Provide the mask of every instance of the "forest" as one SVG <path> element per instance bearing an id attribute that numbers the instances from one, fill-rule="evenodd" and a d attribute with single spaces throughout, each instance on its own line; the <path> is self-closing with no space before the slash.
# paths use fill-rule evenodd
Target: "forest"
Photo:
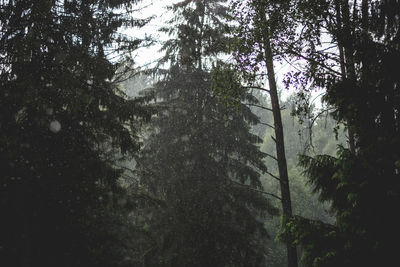
<path id="1" fill-rule="evenodd" d="M 400 0 L 30 0 L 0 0 L 0 266 L 9 267 L 319 267 L 397 266 L 400 234 L 400 126 Z"/>

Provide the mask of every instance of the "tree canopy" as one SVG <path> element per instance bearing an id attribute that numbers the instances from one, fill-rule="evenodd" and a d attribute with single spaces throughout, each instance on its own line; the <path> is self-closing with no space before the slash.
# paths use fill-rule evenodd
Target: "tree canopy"
<path id="1" fill-rule="evenodd" d="M 400 59 L 400 5 L 398 0 L 313 0 L 291 1 L 261 0 L 186 0 L 176 1 L 168 7 L 171 17 L 160 30 L 169 36 L 162 44 L 163 57 L 153 69 L 139 68 L 134 56 L 147 44 L 146 40 L 127 36 L 144 30 L 150 19 L 139 19 L 144 3 L 134 0 L 0 0 L 0 261 L 4 266 L 19 267 L 54 266 L 68 267 L 179 266 L 298 266 L 313 266 L 385 266 L 397 261 L 397 243 L 400 237 L 398 216 L 400 184 L 400 76 L 397 66 Z M 275 72 L 278 64 L 288 71 L 285 75 Z M 317 95 L 322 96 L 321 103 L 311 99 Z"/>
<path id="2" fill-rule="evenodd" d="M 263 157 L 256 144 L 260 139 L 249 132 L 250 126 L 259 120 L 246 105 L 229 106 L 213 93 L 211 68 L 213 63 L 217 62 L 216 55 L 226 48 L 218 41 L 219 47 L 212 46 L 213 50 L 209 49 L 210 42 L 224 39 L 224 25 L 220 22 L 224 7 L 216 1 L 184 1 L 173 6 L 178 20 L 177 35 L 165 43 L 166 55 L 170 68 L 154 86 L 157 102 L 153 104 L 161 108 L 155 118 L 139 163 L 139 169 L 144 185 L 163 203 L 149 220 L 149 232 L 153 235 L 152 257 L 145 262 L 149 266 L 263 266 L 265 249 L 264 244 L 267 234 L 263 225 L 263 218 L 267 213 L 276 214 L 276 209 L 271 206 L 263 193 L 259 177 L 266 167 L 262 161 Z M 250 102 L 257 100 L 249 94 L 243 94 L 240 100 Z"/>
<path id="3" fill-rule="evenodd" d="M 0 27 L 1 58 L 0 63 L 0 141 L 1 175 L 0 204 L 2 215 L 0 230 L 0 253 L 3 263 L 10 266 L 119 266 L 125 253 L 121 248 L 126 245 L 123 235 L 115 233 L 124 223 L 116 211 L 121 208 L 111 203 L 125 191 L 117 183 L 121 173 L 117 166 L 118 154 L 136 153 L 139 147 L 139 141 L 136 135 L 139 123 L 149 118 L 149 112 L 141 106 L 142 99 L 128 99 L 116 86 L 118 63 L 110 61 L 110 55 L 117 52 L 127 52 L 138 47 L 140 41 L 124 37 L 117 30 L 123 26 L 139 26 L 146 22 L 130 18 L 134 1 L 0 1 L 1 22 Z"/>

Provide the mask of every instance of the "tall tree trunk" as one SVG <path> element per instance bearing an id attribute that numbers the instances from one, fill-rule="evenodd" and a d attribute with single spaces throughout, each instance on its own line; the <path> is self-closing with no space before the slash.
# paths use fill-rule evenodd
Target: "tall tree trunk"
<path id="1" fill-rule="evenodd" d="M 352 45 L 345 44 L 344 40 L 350 41 L 352 36 L 350 28 L 350 20 L 349 5 L 347 0 L 344 1 L 336 0 L 335 3 L 337 21 L 337 25 L 339 32 L 344 32 L 344 37 L 338 38 L 338 45 L 342 78 L 343 79 L 349 78 L 355 82 L 355 70 L 354 65 L 353 50 Z M 350 124 L 348 127 L 348 138 L 349 148 L 352 154 L 356 154 L 355 143 L 355 136 Z M 343 28 L 343 24 L 345 25 Z"/>
<path id="2" fill-rule="evenodd" d="M 277 159 L 279 174 L 281 194 L 281 199 L 283 214 L 283 225 L 292 215 L 292 209 L 290 193 L 289 183 L 285 150 L 283 128 L 278 94 L 273 63 L 273 58 L 270 40 L 269 30 L 267 26 L 267 21 L 265 12 L 265 8 L 261 0 L 260 10 L 259 11 L 263 26 L 263 46 L 269 85 L 269 90 L 274 121 L 275 138 L 276 146 Z M 288 267 L 297 267 L 298 263 L 296 246 L 292 245 L 289 241 L 286 243 L 287 249 Z"/>

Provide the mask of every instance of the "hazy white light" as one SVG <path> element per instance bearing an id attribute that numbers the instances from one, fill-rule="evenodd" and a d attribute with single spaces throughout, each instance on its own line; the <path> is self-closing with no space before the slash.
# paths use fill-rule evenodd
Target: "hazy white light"
<path id="1" fill-rule="evenodd" d="M 55 120 L 53 120 L 50 124 L 49 128 L 51 132 L 52 131 L 54 133 L 56 133 L 60 131 L 61 129 L 61 125 L 59 121 Z"/>

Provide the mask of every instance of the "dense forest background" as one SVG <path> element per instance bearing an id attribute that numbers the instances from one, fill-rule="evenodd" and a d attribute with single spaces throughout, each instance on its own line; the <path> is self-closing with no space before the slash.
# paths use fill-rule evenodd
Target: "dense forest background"
<path id="1" fill-rule="evenodd" d="M 400 96 L 398 63 L 400 59 L 400 3 L 395 0 L 305 0 L 301 1 L 271 0 L 192 0 L 172 1 L 163 12 L 169 14 L 158 30 L 166 39 L 158 39 L 145 28 L 158 18 L 142 16 L 148 3 L 136 0 L 0 0 L 0 265 L 14 267 L 58 266 L 62 267 L 183 266 L 247 266 L 385 266 L 397 261 L 397 244 L 400 237 L 398 211 L 400 200 Z M 161 58 L 148 58 L 153 63 L 143 65 L 136 56 L 155 46 L 160 47 Z M 163 3 L 153 0 L 154 8 Z"/>

